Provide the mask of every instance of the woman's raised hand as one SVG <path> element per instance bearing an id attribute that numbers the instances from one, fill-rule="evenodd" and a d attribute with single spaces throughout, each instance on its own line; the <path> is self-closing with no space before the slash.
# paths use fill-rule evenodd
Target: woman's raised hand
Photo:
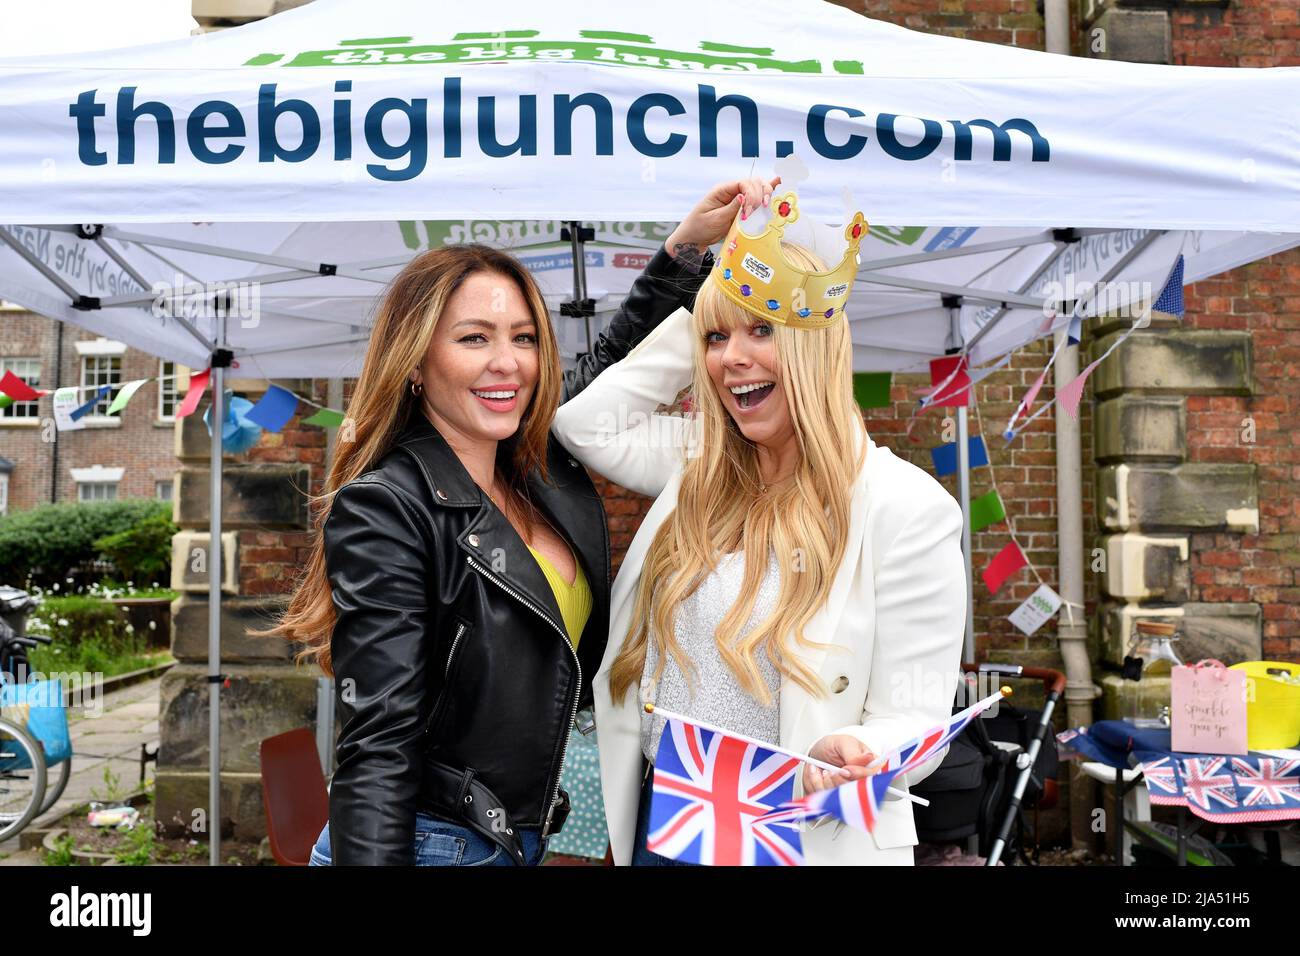
<path id="1" fill-rule="evenodd" d="M 724 239 L 737 213 L 743 211 L 744 216 L 769 203 L 774 189 L 782 182 L 779 175 L 768 181 L 759 176 L 718 184 L 689 212 L 665 242 L 665 248 L 672 256 L 696 271 L 701 267 L 707 247 Z"/>

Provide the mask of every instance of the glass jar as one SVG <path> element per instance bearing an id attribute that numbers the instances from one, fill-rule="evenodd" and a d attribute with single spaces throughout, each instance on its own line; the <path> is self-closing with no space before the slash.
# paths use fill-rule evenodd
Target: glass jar
<path id="1" fill-rule="evenodd" d="M 1173 647 L 1179 636 L 1175 622 L 1141 619 L 1135 623 L 1135 632 L 1124 660 L 1123 677 L 1137 684 L 1130 695 L 1129 720 L 1138 728 L 1166 728 L 1170 726 L 1170 686 L 1167 678 L 1171 677 L 1172 667 L 1183 663 Z"/>

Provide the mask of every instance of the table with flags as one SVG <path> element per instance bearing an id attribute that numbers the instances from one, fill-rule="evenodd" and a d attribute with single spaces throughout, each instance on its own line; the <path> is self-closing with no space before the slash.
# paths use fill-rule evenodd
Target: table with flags
<path id="1" fill-rule="evenodd" d="M 1064 755 L 1075 754 L 1122 769 L 1135 765 L 1142 771 L 1151 803 L 1185 808 L 1198 817 L 1220 823 L 1247 823 L 1300 819 L 1300 750 L 1251 751 L 1244 755 L 1221 755 L 1172 751 L 1169 728 L 1138 728 L 1129 721 L 1109 720 L 1060 732 L 1056 739 Z"/>

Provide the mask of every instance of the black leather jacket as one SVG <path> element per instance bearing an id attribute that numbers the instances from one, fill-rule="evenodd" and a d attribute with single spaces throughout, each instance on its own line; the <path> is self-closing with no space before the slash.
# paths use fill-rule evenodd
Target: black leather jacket
<path id="1" fill-rule="evenodd" d="M 531 554 L 508 521 L 476 484 L 427 417 L 414 406 L 395 443 L 374 468 L 338 490 L 323 530 L 325 558 L 337 616 L 331 644 L 341 728 L 329 798 L 332 863 L 336 865 L 412 864 L 416 810 L 438 811 L 465 798 L 431 766 L 452 767 L 490 789 L 515 825 L 545 828 L 560 797 L 559 778 L 576 711 L 592 700 L 587 680 L 600 665 L 608 633 L 610 573 L 608 533 L 603 505 L 588 474 L 552 436 L 548 444 L 549 486 L 535 472 L 526 479 L 534 501 L 573 546 L 593 591 L 593 609 L 574 653 L 552 591 Z M 637 280 L 607 331 L 565 376 L 562 402 L 575 395 L 681 305 L 689 308 L 712 263 L 710 256 L 698 274 L 690 273 L 661 248 Z M 500 460 L 508 464 L 509 444 L 502 442 Z"/>

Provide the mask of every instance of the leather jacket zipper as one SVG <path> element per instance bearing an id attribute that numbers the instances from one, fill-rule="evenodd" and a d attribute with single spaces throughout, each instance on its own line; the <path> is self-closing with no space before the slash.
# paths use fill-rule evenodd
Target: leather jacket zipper
<path id="1" fill-rule="evenodd" d="M 457 647 L 467 628 L 466 624 L 462 622 L 459 624 L 448 655 L 445 671 L 445 677 L 449 675 L 452 664 Z"/>
<path id="2" fill-rule="evenodd" d="M 565 646 L 569 649 L 578 673 L 578 679 L 568 719 L 565 726 L 564 741 L 560 756 L 560 771 L 556 771 L 554 787 L 548 790 L 550 799 L 542 831 L 542 837 L 547 836 L 554 811 L 559 799 L 558 795 L 563 764 L 567 751 L 582 686 L 582 676 L 580 664 L 575 651 L 568 637 L 558 625 L 540 608 L 520 593 L 502 581 L 467 554 L 466 559 L 471 567 L 534 612 L 551 626 L 560 636 Z"/>

